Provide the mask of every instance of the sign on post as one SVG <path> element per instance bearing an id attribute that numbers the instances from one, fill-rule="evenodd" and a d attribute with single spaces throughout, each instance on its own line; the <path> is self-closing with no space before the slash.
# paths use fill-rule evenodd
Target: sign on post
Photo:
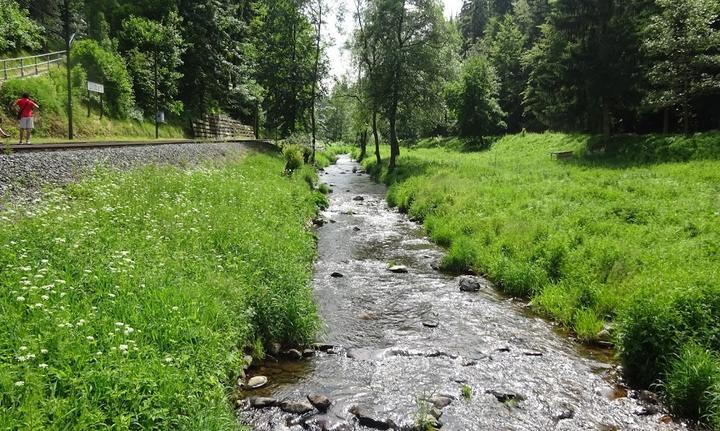
<path id="1" fill-rule="evenodd" d="M 88 84 L 88 91 L 97 93 L 104 94 L 104 85 L 88 81 L 87 86 Z"/>
<path id="2" fill-rule="evenodd" d="M 91 111 L 91 102 L 92 100 L 90 92 L 99 93 L 100 103 L 100 119 L 103 115 L 103 102 L 104 86 L 105 85 L 89 81 L 87 82 L 88 98 L 88 117 L 90 117 Z"/>

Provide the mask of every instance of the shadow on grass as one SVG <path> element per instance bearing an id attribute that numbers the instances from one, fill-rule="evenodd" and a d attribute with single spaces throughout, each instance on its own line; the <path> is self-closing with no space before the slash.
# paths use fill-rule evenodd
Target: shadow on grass
<path id="1" fill-rule="evenodd" d="M 678 163 L 699 160 L 720 160 L 720 132 L 699 133 L 691 136 L 669 135 L 620 135 L 609 137 L 596 136 L 589 138 L 583 154 L 578 158 L 568 160 L 567 163 L 591 167 L 616 168 L 620 169 L 664 163 Z"/>

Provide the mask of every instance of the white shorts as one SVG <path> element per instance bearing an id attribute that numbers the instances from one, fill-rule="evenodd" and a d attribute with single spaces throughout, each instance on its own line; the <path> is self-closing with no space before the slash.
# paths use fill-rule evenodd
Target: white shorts
<path id="1" fill-rule="evenodd" d="M 19 128 L 25 130 L 35 129 L 34 128 L 34 124 L 33 117 L 24 117 L 19 120 Z"/>

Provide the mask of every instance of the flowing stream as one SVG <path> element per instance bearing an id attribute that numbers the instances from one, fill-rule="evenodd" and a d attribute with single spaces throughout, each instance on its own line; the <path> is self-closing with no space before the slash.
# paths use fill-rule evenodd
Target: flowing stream
<path id="1" fill-rule="evenodd" d="M 300 360 L 269 360 L 247 374 L 268 376 L 267 386 L 245 392 L 245 396 L 271 397 L 276 400 L 306 401 L 306 395 L 323 394 L 333 402 L 327 413 L 310 412 L 303 415 L 287 413 L 277 407 L 240 409 L 240 418 L 257 430 L 331 430 L 413 429 L 418 419 L 439 415 L 443 430 L 658 430 L 685 429 L 667 416 L 649 393 L 628 391 L 616 382 L 616 368 L 605 361 L 601 352 L 587 351 L 556 331 L 551 324 L 524 311 L 523 304 L 498 295 L 486 280 L 478 279 L 484 287 L 478 292 L 462 292 L 458 286 L 459 279 L 434 270 L 444 251 L 426 239 L 422 227 L 386 205 L 386 187 L 355 171 L 361 168 L 347 156 L 341 156 L 337 163 L 321 174 L 321 180 L 331 185 L 330 207 L 323 215 L 329 222 L 318 229 L 319 255 L 315 269 L 315 295 L 326 328 L 320 339 L 334 349 Z M 393 265 L 406 265 L 408 273 L 393 273 L 387 269 Z"/>

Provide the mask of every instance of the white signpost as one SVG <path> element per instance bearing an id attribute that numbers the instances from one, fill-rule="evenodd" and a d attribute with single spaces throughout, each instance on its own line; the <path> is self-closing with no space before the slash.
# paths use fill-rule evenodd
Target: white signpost
<path id="1" fill-rule="evenodd" d="M 93 92 L 97 93 L 104 94 L 104 85 L 88 81 L 87 86 L 89 92 Z"/>
<path id="2" fill-rule="evenodd" d="M 100 119 L 103 115 L 103 102 L 104 86 L 105 85 L 89 81 L 87 82 L 88 98 L 88 117 L 90 117 L 91 111 L 91 103 L 92 99 L 91 96 L 91 92 L 99 94 L 100 102 Z"/>

